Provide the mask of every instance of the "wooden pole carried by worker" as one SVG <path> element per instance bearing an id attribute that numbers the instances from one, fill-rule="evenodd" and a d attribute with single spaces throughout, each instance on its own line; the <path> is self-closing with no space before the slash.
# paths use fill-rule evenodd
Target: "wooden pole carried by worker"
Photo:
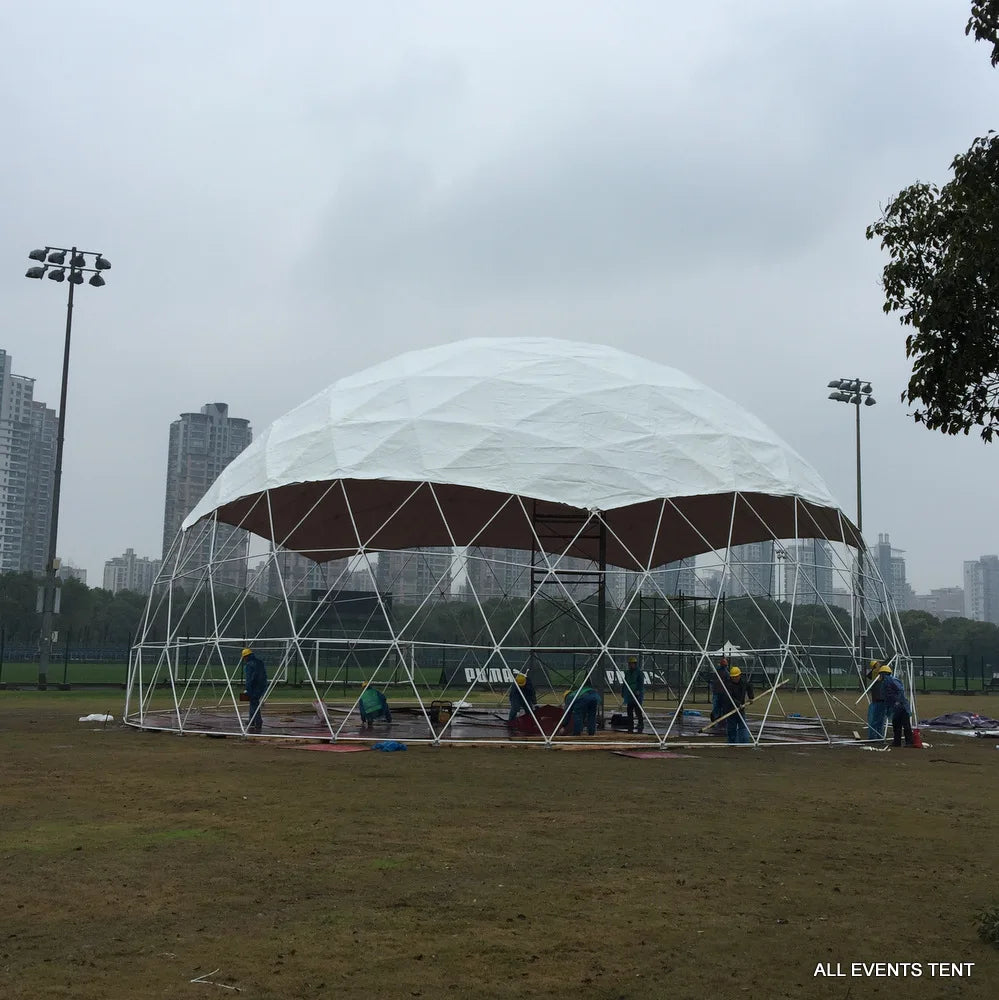
<path id="1" fill-rule="evenodd" d="M 731 716 L 745 708 L 749 705 L 771 693 L 784 684 L 788 683 L 791 678 L 786 678 L 776 684 L 750 699 L 749 699 L 740 706 L 736 706 L 724 715 L 712 721 L 698 730 L 699 733 L 711 728 L 721 722 L 725 721 Z"/>

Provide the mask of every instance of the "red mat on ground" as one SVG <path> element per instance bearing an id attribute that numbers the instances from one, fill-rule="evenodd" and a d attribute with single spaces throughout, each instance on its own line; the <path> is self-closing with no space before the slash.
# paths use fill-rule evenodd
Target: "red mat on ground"
<path id="1" fill-rule="evenodd" d="M 514 725 L 515 731 L 527 734 L 539 734 L 539 725 L 545 735 L 552 735 L 558 727 L 563 715 L 563 709 L 556 706 L 540 705 L 535 711 L 537 722 L 528 714 L 518 716 Z"/>
<path id="2" fill-rule="evenodd" d="M 316 744 L 301 745 L 294 748 L 299 749 L 332 752 L 349 752 L 366 751 L 372 749 L 367 745 L 320 743 Z"/>
<path id="3" fill-rule="evenodd" d="M 694 755 L 684 754 L 662 751 L 613 751 L 614 754 L 637 759 L 678 759 L 682 758 L 693 759 L 697 759 Z"/>

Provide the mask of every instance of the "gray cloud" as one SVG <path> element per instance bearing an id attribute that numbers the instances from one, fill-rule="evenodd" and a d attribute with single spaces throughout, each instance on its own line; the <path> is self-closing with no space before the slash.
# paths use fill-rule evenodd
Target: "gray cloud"
<path id="1" fill-rule="evenodd" d="M 751 5 L 722 0 L 689 9 L 648 1 L 619 6 L 569 3 L 351 5 L 297 0 L 278 8 L 243 3 L 147 5 L 107 0 L 84 8 L 66 2 L 6 10 L 0 37 L 0 111 L 5 149 L 0 176 L 7 197 L 0 277 L 6 348 L 51 404 L 58 398 L 63 298 L 56 287 L 23 281 L 24 253 L 39 242 L 73 241 L 108 253 L 115 265 L 105 290 L 86 289 L 77 304 L 60 549 L 98 574 L 104 560 L 130 546 L 152 555 L 160 542 L 167 426 L 178 413 L 221 399 L 261 430 L 270 420 L 338 377 L 397 352 L 470 335 L 548 334 L 609 343 L 690 372 L 754 409 L 818 467 L 851 511 L 853 464 L 850 412 L 824 399 L 825 380 L 855 372 L 875 379 L 881 402 L 865 419 L 865 462 L 872 482 L 865 522 L 907 549 L 917 587 L 958 582 L 961 560 L 996 548 L 988 499 L 996 486 L 976 442 L 938 439 L 913 426 L 896 398 L 908 375 L 899 330 L 879 313 L 879 253 L 861 238 L 878 205 L 916 177 L 942 179 L 952 155 L 991 125 L 995 76 L 984 50 L 963 37 L 965 9 L 924 0 L 808 5 L 780 0 Z M 943 483 L 960 483 L 959 513 L 945 532 L 926 532 L 949 493 Z"/>

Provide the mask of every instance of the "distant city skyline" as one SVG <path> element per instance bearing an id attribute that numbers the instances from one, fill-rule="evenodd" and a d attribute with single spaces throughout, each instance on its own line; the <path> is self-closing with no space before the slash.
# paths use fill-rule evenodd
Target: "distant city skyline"
<path id="1" fill-rule="evenodd" d="M 460 559 L 445 549 L 390 554 L 375 572 L 375 586 L 393 592 L 403 601 L 424 596 L 429 589 L 468 598 L 474 590 L 479 599 L 525 596 L 529 585 L 528 553 L 494 548 L 470 548 Z M 797 566 L 783 565 L 785 578 L 777 590 L 771 543 L 752 543 L 733 550 L 726 591 L 732 596 L 778 597 L 787 601 L 794 591 L 797 604 L 821 600 L 850 609 L 850 590 L 834 587 L 828 544 L 817 539 L 797 543 Z M 906 581 L 906 567 L 902 552 L 894 548 L 887 533 L 881 533 L 870 553 L 899 610 L 924 610 L 938 617 L 962 617 L 999 623 L 999 570 L 988 571 L 997 557 L 987 555 L 963 563 L 965 586 L 945 586 L 917 594 Z M 254 585 L 254 590 L 277 598 L 286 594 L 299 599 L 313 590 L 326 591 L 331 585 L 348 589 L 370 589 L 372 582 L 367 572 L 342 559 L 319 565 L 286 549 L 278 553 L 281 583 L 274 562 Z M 709 596 L 723 583 L 710 568 L 696 571 L 694 558 L 659 568 L 642 591 L 647 594 L 680 592 L 698 596 Z M 160 559 L 139 556 L 130 547 L 123 555 L 106 560 L 103 575 L 104 589 L 147 591 L 160 567 Z M 608 581 L 608 593 L 620 604 L 637 587 L 638 573 L 614 570 Z M 59 575 L 86 580 L 86 570 L 64 565 Z M 563 568 L 577 572 L 591 566 L 585 560 L 568 559 Z M 259 554 L 249 564 L 259 566 Z M 457 576 L 452 576 L 453 566 L 460 566 Z M 990 585 L 988 603 L 983 595 Z"/>
<path id="2" fill-rule="evenodd" d="M 227 403 L 213 403 L 202 406 L 199 414 L 182 414 L 180 419 L 172 421 L 168 449 L 167 498 L 163 520 L 162 541 L 165 550 L 168 536 L 172 540 L 181 521 L 232 457 L 240 451 L 252 438 L 253 419 L 249 418 L 229 418 Z M 235 420 L 232 440 L 241 444 L 225 444 L 232 452 L 224 462 L 221 453 L 216 454 L 206 465 L 202 459 L 193 479 L 189 473 L 185 480 L 183 503 L 170 498 L 170 484 L 177 479 L 169 469 L 178 462 L 179 447 L 187 441 L 192 418 L 204 422 L 206 428 L 214 421 L 222 421 L 221 427 L 228 427 L 228 421 Z M 964 555 L 954 559 L 954 570 L 950 577 L 932 581 L 929 585 L 917 590 L 908 580 L 912 563 L 905 558 L 905 550 L 895 549 L 894 570 L 890 557 L 885 557 L 882 551 L 885 543 L 881 540 L 890 538 L 890 532 L 878 532 L 873 539 L 870 533 L 865 532 L 870 549 L 882 572 L 889 572 L 887 583 L 894 588 L 893 595 L 900 604 L 909 603 L 902 595 L 919 593 L 926 597 L 932 592 L 962 586 L 964 575 L 964 565 L 969 559 Z M 758 552 L 761 558 L 750 555 L 746 562 L 739 561 L 736 573 L 750 576 L 755 572 L 751 567 L 756 562 L 769 562 Z M 90 568 L 91 579 L 102 579 L 103 562 L 99 568 Z M 229 440 L 220 430 L 217 438 L 210 439 L 220 443 Z M 753 584 L 746 584 L 747 592 L 755 592 Z M 185 450 L 184 462 L 190 462 L 190 457 Z M 209 440 L 210 432 L 205 430 L 205 441 Z M 763 548 L 772 543 L 756 543 Z M 226 411 L 215 411 L 222 406 Z M 845 510 L 846 515 L 851 516 L 850 510 Z"/>
<path id="3" fill-rule="evenodd" d="M 196 412 L 184 412 L 169 425 L 167 472 L 162 527 L 162 552 L 159 556 L 138 554 L 134 546 L 127 546 L 123 555 L 107 557 L 98 571 L 90 568 L 89 579 L 102 581 L 109 590 L 148 588 L 182 521 L 226 465 L 253 440 L 251 419 L 230 417 L 228 403 L 206 403 Z M 996 611 L 984 609 L 984 583 L 973 584 L 977 567 L 988 564 L 989 556 L 955 561 L 955 574 L 964 586 L 947 579 L 917 595 L 907 580 L 908 566 L 904 551 L 893 547 L 888 532 L 878 533 L 876 544 L 868 537 L 871 555 L 900 610 L 915 607 L 927 610 L 942 608 L 947 616 L 954 613 L 955 592 L 967 593 L 966 617 L 999 621 L 999 596 L 994 596 Z M 727 586 L 732 596 L 777 594 L 771 541 L 741 546 L 733 557 L 732 574 Z M 506 586 L 517 595 L 528 586 L 528 575 L 507 550 L 470 550 L 467 561 L 468 575 L 486 595 L 493 596 Z M 51 484 L 51 458 L 56 413 L 31 398 L 32 377 L 12 376 L 10 356 L 0 348 L 0 419 L 13 399 L 24 400 L 24 406 L 46 414 L 46 425 L 51 429 L 44 454 L 50 465 L 49 472 L 34 470 L 35 482 Z M 452 588 L 453 582 L 439 556 L 425 555 L 417 559 L 400 556 L 384 561 L 378 572 L 379 586 L 397 578 L 408 597 L 426 573 L 443 572 L 445 579 L 438 585 Z M 290 553 L 282 553 L 282 575 L 299 589 L 322 589 L 331 574 L 341 574 L 346 564 L 342 560 L 322 568 Z M 703 579 L 695 579 L 692 560 L 658 569 L 658 587 L 668 593 L 676 582 L 677 590 L 691 593 L 709 590 Z M 801 593 L 850 593 L 832 586 L 831 570 L 812 569 L 800 585 Z M 258 588 L 273 595 L 279 594 L 280 587 L 272 570 Z M 619 598 L 632 586 L 623 577 L 613 583 Z M 45 556 L 40 548 L 35 572 L 43 572 Z M 349 575 L 352 586 L 364 583 L 359 573 Z M 781 580 L 784 595 L 790 593 L 792 584 Z M 23 396 L 14 396 L 9 385 L 13 377 L 15 387 Z M 0 435 L 0 455 L 8 446 Z M 999 581 L 988 592 L 999 595 Z M 63 559 L 68 574 L 74 563 Z M 488 566 L 488 579 L 477 568 Z M 810 548 L 813 542 L 801 542 L 798 547 Z M 579 569 L 583 561 L 573 560 L 573 568 Z M 42 512 L 40 523 L 48 528 Z"/>

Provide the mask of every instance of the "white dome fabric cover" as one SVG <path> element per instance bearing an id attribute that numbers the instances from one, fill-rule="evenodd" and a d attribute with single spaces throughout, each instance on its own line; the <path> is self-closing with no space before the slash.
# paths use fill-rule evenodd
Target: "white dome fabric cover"
<path id="1" fill-rule="evenodd" d="M 277 420 L 225 469 L 184 522 L 185 529 L 228 503 L 294 484 L 347 480 L 442 484 L 554 502 L 582 510 L 610 511 L 655 500 L 739 493 L 795 498 L 832 511 L 838 507 L 818 473 L 768 427 L 721 394 L 674 369 L 608 347 L 549 338 L 472 339 L 407 353 L 338 381 Z"/>

